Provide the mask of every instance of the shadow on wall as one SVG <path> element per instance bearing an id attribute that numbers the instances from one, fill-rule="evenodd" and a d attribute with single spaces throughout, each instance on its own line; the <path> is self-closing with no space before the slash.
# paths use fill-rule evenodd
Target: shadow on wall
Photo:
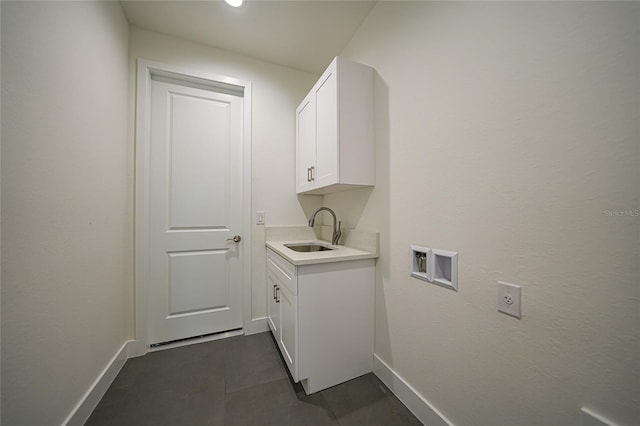
<path id="1" fill-rule="evenodd" d="M 324 196 L 322 195 L 313 195 L 297 194 L 298 201 L 303 210 L 305 216 L 308 220 L 311 216 L 319 207 L 323 206 Z"/>
<path id="2" fill-rule="evenodd" d="M 377 262 L 376 272 L 375 331 L 374 353 L 384 359 L 389 365 L 393 365 L 390 342 L 389 325 L 386 306 L 385 290 L 390 278 L 390 234 L 391 230 L 390 215 L 390 145 L 389 90 L 387 85 L 378 73 L 374 71 L 374 90 L 375 108 L 374 112 L 376 157 L 376 184 L 375 191 L 370 200 L 370 208 L 375 209 L 380 237 L 380 256 Z"/>

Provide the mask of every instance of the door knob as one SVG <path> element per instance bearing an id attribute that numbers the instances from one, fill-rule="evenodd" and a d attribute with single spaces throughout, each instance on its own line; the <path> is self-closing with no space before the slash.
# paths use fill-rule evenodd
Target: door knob
<path id="1" fill-rule="evenodd" d="M 226 239 L 226 241 L 232 241 L 236 243 L 237 243 L 241 241 L 241 236 L 237 235 L 236 235 L 232 238 Z"/>

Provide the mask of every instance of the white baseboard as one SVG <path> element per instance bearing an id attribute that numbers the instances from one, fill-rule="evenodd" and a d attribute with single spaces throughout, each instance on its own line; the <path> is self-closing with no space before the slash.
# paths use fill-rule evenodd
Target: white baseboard
<path id="1" fill-rule="evenodd" d="M 424 425 L 431 426 L 453 426 L 453 424 L 449 421 L 436 409 L 405 380 L 399 375 L 387 364 L 374 353 L 373 371 L 375 375 L 391 390 Z"/>
<path id="2" fill-rule="evenodd" d="M 268 323 L 267 321 L 267 317 L 263 317 L 261 318 L 253 319 L 249 321 L 244 323 L 244 335 L 250 335 L 259 333 L 269 331 Z"/>
<path id="3" fill-rule="evenodd" d="M 149 351 L 145 341 L 143 340 L 132 340 L 127 342 L 127 358 L 132 358 L 141 356 L 145 355 Z"/>
<path id="4" fill-rule="evenodd" d="M 82 426 L 87 420 L 116 377 L 128 358 L 132 356 L 137 356 L 131 354 L 137 352 L 138 342 L 132 340 L 126 341 L 99 375 L 63 423 L 63 425 L 72 426 Z"/>

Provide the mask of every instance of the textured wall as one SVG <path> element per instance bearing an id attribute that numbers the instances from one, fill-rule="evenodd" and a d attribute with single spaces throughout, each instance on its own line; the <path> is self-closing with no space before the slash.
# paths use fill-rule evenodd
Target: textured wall
<path id="1" fill-rule="evenodd" d="M 132 285 L 133 209 L 131 180 L 126 171 L 133 159 L 127 156 L 128 84 L 128 24 L 117 2 L 2 2 L 2 334 L 2 424 L 11 425 L 61 424 L 125 341 L 125 290 Z"/>
<path id="2" fill-rule="evenodd" d="M 381 258 L 378 264 L 376 353 L 456 425 L 577 425 L 580 406 L 587 406 L 624 426 L 640 423 L 639 283 L 640 209 L 640 172 L 638 112 L 640 108 L 640 5 L 631 3 L 495 3 L 379 2 L 343 52 L 348 57 L 376 67 L 378 183 L 374 190 L 360 190 L 325 196 L 324 203 L 336 209 L 344 225 L 381 230 Z M 408 277 L 409 243 L 459 252 L 459 293 Z M 519 320 L 496 312 L 496 283 L 498 279 L 522 285 L 523 318 Z M 632 215 L 615 216 L 615 211 L 630 211 Z"/>

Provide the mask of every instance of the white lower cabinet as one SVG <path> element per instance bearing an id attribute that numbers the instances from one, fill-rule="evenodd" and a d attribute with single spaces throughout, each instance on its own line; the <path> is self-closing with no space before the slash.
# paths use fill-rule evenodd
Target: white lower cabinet
<path id="1" fill-rule="evenodd" d="M 287 287 L 283 287 L 279 293 L 280 313 L 281 324 L 278 344 L 286 363 L 291 371 L 296 369 L 297 363 L 297 349 L 296 345 L 297 341 L 296 335 L 297 327 L 297 320 L 296 316 L 297 304 L 297 297 L 287 290 Z"/>
<path id="2" fill-rule="evenodd" d="M 279 302 L 278 297 L 281 286 L 278 286 L 278 281 L 274 274 L 268 269 L 267 278 L 267 284 L 270 292 L 270 296 L 268 299 L 268 321 L 269 327 L 274 335 L 275 336 L 279 336 L 280 322 L 280 309 L 278 304 Z"/>
<path id="3" fill-rule="evenodd" d="M 314 393 L 372 371 L 374 327 L 374 303 L 375 259 L 368 259 L 295 266 L 272 250 L 267 248 L 268 323 L 294 381 L 301 382 L 307 394 Z"/>

